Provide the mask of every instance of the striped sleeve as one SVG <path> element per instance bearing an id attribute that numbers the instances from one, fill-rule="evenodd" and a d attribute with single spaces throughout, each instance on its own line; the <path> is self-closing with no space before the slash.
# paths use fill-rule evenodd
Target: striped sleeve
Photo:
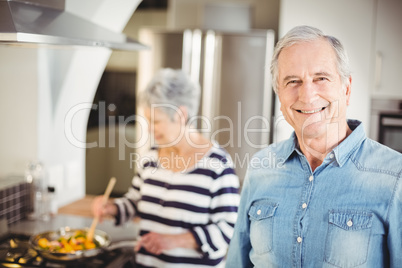
<path id="1" fill-rule="evenodd" d="M 217 259 L 222 258 L 226 255 L 229 243 L 234 231 L 234 227 L 237 217 L 237 211 L 239 203 L 239 195 L 238 191 L 239 187 L 239 181 L 232 167 L 226 167 L 214 180 L 210 192 L 211 197 L 209 223 L 206 225 L 198 226 L 194 227 L 191 231 L 204 256 L 213 259 Z"/>
<path id="2" fill-rule="evenodd" d="M 144 162 L 142 166 L 138 166 L 138 170 L 136 174 L 133 178 L 130 187 L 124 197 L 114 199 L 114 203 L 117 208 L 117 214 L 115 217 L 115 225 L 121 225 L 126 222 L 130 220 L 135 217 L 138 211 L 137 208 L 138 202 L 141 198 L 141 194 L 140 191 L 144 181 L 141 174 L 142 174 L 145 167 L 151 166 L 151 167 L 156 165 L 156 161 L 152 161 L 152 158 L 147 156 L 148 161 Z M 151 154 L 155 152 L 152 148 L 150 153 L 149 151 L 148 154 Z"/>
<path id="3" fill-rule="evenodd" d="M 127 193 L 123 197 L 114 199 L 114 202 L 117 207 L 117 214 L 115 217 L 115 224 L 120 225 L 130 220 L 136 215 L 137 211 L 137 203 L 141 196 L 140 193 L 140 189 L 142 182 L 141 176 L 137 173 L 132 180 L 132 184 Z"/>

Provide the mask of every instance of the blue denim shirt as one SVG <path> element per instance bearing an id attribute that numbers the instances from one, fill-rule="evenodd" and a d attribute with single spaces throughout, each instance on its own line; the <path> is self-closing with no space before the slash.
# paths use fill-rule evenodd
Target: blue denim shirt
<path id="1" fill-rule="evenodd" d="M 238 218 L 228 254 L 226 268 L 243 267 L 358 267 L 402 267 L 402 155 L 366 137 L 361 122 L 349 119 L 348 123 L 353 132 L 327 156 L 321 165 L 313 173 L 306 158 L 297 148 L 296 135 L 286 141 L 271 145 L 257 153 L 250 162 L 242 190 Z"/>

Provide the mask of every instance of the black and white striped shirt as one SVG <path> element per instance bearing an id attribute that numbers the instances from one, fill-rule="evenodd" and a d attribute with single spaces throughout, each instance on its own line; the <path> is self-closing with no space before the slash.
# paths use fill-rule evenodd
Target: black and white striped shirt
<path id="1" fill-rule="evenodd" d="M 141 218 L 140 225 L 140 236 L 150 232 L 174 234 L 180 234 L 190 231 L 194 236 L 200 250 L 180 248 L 165 251 L 160 255 L 154 255 L 148 252 L 143 247 L 136 255 L 137 263 L 146 267 L 223 267 L 223 260 L 233 233 L 233 229 L 237 218 L 237 210 L 239 202 L 239 180 L 234 171 L 232 160 L 227 152 L 215 144 L 193 167 L 183 172 L 174 172 L 158 166 L 158 149 L 151 149 L 142 159 L 136 174 L 132 181 L 132 186 L 123 198 L 114 199 L 119 211 L 116 219 L 118 225 L 137 215 Z"/>

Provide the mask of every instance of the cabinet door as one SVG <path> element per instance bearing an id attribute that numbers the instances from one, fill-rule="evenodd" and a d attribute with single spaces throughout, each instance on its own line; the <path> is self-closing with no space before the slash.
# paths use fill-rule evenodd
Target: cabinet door
<path id="1" fill-rule="evenodd" d="M 376 35 L 376 42 L 375 46 L 376 50 L 376 56 L 375 75 L 374 90 L 373 95 L 381 97 L 402 97 L 402 87 L 399 81 L 402 69 L 402 37 L 401 33 L 402 19 L 402 0 L 382 0 L 377 2 L 377 12 Z"/>

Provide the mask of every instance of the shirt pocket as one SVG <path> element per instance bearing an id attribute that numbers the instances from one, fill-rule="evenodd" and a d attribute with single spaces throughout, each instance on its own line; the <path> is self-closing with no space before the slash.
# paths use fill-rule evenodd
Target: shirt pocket
<path id="1" fill-rule="evenodd" d="M 347 268 L 354 267 L 366 263 L 372 227 L 372 212 L 356 211 L 329 211 L 329 220 L 328 229 L 325 252 L 325 262 L 332 264 L 338 267 Z"/>
<path id="2" fill-rule="evenodd" d="M 253 250 L 258 254 L 263 254 L 272 251 L 273 241 L 273 235 L 274 217 L 276 209 L 278 205 L 277 204 L 265 199 L 261 200 L 254 201 L 250 207 L 248 215 L 250 220 L 250 240 Z"/>

